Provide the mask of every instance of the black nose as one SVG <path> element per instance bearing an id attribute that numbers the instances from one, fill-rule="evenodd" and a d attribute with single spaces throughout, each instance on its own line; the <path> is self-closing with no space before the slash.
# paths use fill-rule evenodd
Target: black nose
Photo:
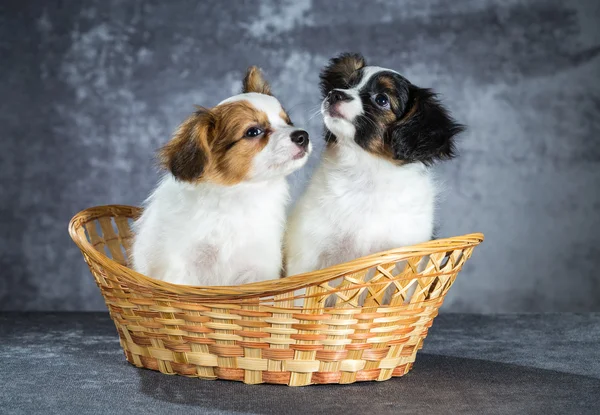
<path id="1" fill-rule="evenodd" d="M 328 95 L 328 100 L 331 105 L 332 105 L 338 102 L 350 101 L 353 99 L 351 96 L 344 92 L 340 90 L 335 90 L 335 89 L 331 91 L 330 91 Z"/>
<path id="2" fill-rule="evenodd" d="M 291 133 L 291 141 L 300 146 L 304 148 L 308 147 L 309 139 L 309 135 L 306 131 L 302 130 L 298 130 Z"/>

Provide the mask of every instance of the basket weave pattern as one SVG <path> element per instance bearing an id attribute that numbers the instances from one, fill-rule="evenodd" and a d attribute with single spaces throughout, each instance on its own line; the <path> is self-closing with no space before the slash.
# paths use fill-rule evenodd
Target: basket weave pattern
<path id="1" fill-rule="evenodd" d="M 483 238 L 481 233 L 434 241 L 375 254 L 322 270 L 283 279 L 228 287 L 197 287 L 176 285 L 148 278 L 128 268 L 128 255 L 132 242 L 131 221 L 141 215 L 141 208 L 113 205 L 87 209 L 76 215 L 69 224 L 71 236 L 80 249 L 101 291 L 118 332 L 127 360 L 134 365 L 162 372 L 209 379 L 228 379 L 252 384 L 271 383 L 298 386 L 316 384 L 382 380 L 404 375 L 409 371 L 444 298 L 463 265 Z"/>

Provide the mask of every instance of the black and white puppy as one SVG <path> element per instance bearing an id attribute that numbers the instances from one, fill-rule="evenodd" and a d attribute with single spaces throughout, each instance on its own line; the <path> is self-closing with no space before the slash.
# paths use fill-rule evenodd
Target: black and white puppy
<path id="1" fill-rule="evenodd" d="M 293 275 L 319 269 L 385 250 L 427 241 L 432 238 L 436 195 L 436 187 L 430 167 L 435 161 L 453 158 L 455 152 L 454 137 L 465 128 L 453 120 L 431 90 L 417 87 L 394 70 L 368 65 L 360 54 L 343 54 L 329 62 L 320 75 L 323 100 L 321 108 L 326 128 L 325 137 L 327 144 L 320 163 L 305 193 L 298 202 L 290 218 L 286 235 L 286 274 Z"/>

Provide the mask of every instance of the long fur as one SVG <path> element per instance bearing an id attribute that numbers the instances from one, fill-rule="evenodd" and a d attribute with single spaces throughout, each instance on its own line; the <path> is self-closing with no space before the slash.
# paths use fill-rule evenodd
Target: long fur
<path id="1" fill-rule="evenodd" d="M 145 275 L 173 283 L 191 285 L 231 285 L 276 278 L 281 274 L 281 244 L 285 222 L 285 206 L 288 201 L 288 187 L 284 178 L 270 181 L 225 186 L 211 183 L 188 184 L 180 182 L 170 175 L 165 175 L 157 188 L 147 201 L 144 215 L 135 223 L 136 237 L 133 247 L 134 268 Z"/>
<path id="2" fill-rule="evenodd" d="M 373 253 L 430 240 L 434 229 L 434 208 L 437 191 L 430 167 L 436 161 L 452 158 L 454 154 L 454 137 L 464 128 L 452 119 L 430 90 L 417 87 L 393 70 L 367 65 L 363 57 L 357 54 L 344 54 L 331 60 L 321 74 L 322 110 L 326 127 L 325 138 L 328 143 L 321 161 L 304 194 L 296 205 L 289 221 L 285 244 L 287 276 L 323 268 Z M 387 100 L 387 107 L 376 104 Z"/>
<path id="3" fill-rule="evenodd" d="M 294 127 L 278 101 L 270 95 L 270 87 L 256 68 L 250 68 L 244 80 L 243 93 L 230 98 L 211 109 L 202 108 L 188 118 L 176 131 L 173 138 L 158 154 L 166 173 L 146 202 L 142 216 L 134 225 L 135 233 L 132 254 L 134 268 L 145 275 L 173 283 L 191 285 L 233 285 L 278 278 L 282 269 L 282 256 L 281 247 L 285 224 L 285 207 L 288 201 L 288 187 L 285 176 L 301 167 L 306 161 L 311 149 L 307 133 Z"/>

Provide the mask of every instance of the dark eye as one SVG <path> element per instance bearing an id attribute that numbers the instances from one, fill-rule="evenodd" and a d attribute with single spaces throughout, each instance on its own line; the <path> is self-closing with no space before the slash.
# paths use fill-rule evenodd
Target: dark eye
<path id="1" fill-rule="evenodd" d="M 246 131 L 245 136 L 250 138 L 254 138 L 259 136 L 263 134 L 263 130 L 257 127 L 251 127 Z"/>
<path id="2" fill-rule="evenodd" d="M 375 95 L 373 98 L 374 102 L 380 107 L 385 108 L 389 107 L 389 100 L 386 94 L 383 94 L 382 93 Z"/>

